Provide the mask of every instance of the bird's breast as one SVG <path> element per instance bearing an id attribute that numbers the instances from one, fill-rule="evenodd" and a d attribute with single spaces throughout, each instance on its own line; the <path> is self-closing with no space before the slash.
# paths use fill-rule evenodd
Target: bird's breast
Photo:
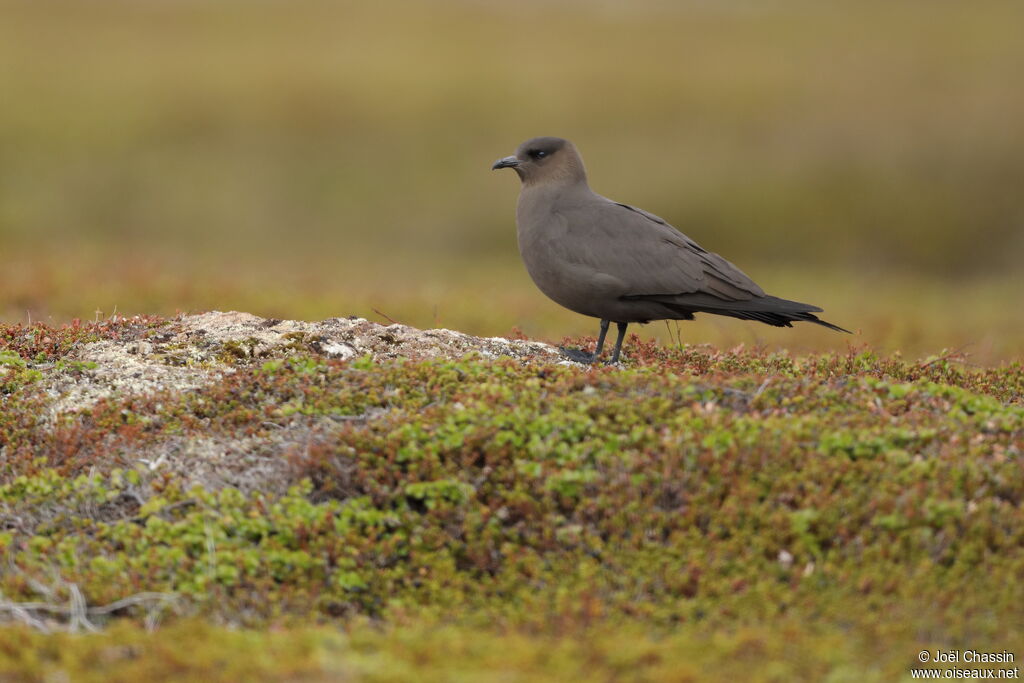
<path id="1" fill-rule="evenodd" d="M 525 266 L 532 280 L 543 293 L 558 304 L 583 315 L 603 317 L 622 292 L 621 283 L 600 271 L 581 257 L 586 252 L 585 245 L 576 243 L 579 237 L 571 231 L 565 214 L 555 210 L 547 213 L 531 212 L 517 212 L 519 249 Z"/>

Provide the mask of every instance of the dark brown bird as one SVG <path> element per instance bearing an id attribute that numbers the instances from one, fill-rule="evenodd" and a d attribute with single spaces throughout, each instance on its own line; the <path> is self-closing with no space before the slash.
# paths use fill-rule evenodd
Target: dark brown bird
<path id="1" fill-rule="evenodd" d="M 706 250 L 659 217 L 638 208 L 608 200 L 590 189 L 581 157 L 571 141 L 555 137 L 537 137 L 521 144 L 514 155 L 495 161 L 491 169 L 513 168 L 523 182 L 516 212 L 519 250 L 530 276 L 544 294 L 566 308 L 601 320 L 597 348 L 589 360 L 596 361 L 601 354 L 610 322 L 617 322 L 618 334 L 611 361 L 617 363 L 628 324 L 666 319 L 691 321 L 696 313 L 712 313 L 789 328 L 794 321 L 812 322 L 837 331 L 849 331 L 815 317 L 820 307 L 770 296 L 732 263 Z"/>

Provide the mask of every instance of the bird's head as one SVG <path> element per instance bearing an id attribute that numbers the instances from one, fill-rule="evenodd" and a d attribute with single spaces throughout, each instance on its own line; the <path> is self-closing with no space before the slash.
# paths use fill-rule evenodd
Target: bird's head
<path id="1" fill-rule="evenodd" d="M 556 137 L 537 137 L 522 143 L 518 148 L 515 155 L 500 159 L 492 165 L 492 169 L 513 168 L 519 176 L 525 186 L 541 183 L 569 184 L 586 181 L 586 175 L 582 160 L 575 147 L 570 141 Z"/>

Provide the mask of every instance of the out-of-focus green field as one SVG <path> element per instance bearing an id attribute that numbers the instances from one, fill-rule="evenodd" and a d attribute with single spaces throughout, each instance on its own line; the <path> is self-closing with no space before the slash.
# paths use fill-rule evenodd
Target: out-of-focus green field
<path id="1" fill-rule="evenodd" d="M 595 322 L 561 310 L 535 290 L 518 261 L 514 230 L 515 177 L 489 172 L 489 163 L 537 133 L 570 136 L 583 150 L 595 190 L 660 214 L 702 243 L 739 264 L 771 293 L 822 305 L 827 318 L 861 333 L 855 339 L 815 329 L 782 330 L 707 317 L 681 327 L 684 340 L 786 346 L 797 351 L 862 343 L 915 356 L 960 346 L 979 363 L 1023 354 L 1024 169 L 1023 4 L 1010 0 L 979 2 L 586 3 L 576 2 L 319 3 L 299 2 L 3 2 L 0 45 L 0 319 L 12 322 L 233 307 L 279 317 L 386 316 L 417 326 L 442 325 L 484 335 L 506 334 L 514 326 L 542 339 L 594 332 Z M 676 333 L 657 323 L 644 331 L 667 340 Z"/>

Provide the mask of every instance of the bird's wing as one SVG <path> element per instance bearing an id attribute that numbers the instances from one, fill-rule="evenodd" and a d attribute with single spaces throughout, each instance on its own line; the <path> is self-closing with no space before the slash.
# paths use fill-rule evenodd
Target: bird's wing
<path id="1" fill-rule="evenodd" d="M 703 294 L 725 301 L 742 301 L 764 296 L 764 291 L 735 266 L 716 254 L 707 251 L 656 215 L 628 205 L 617 203 L 602 197 L 599 201 L 589 203 L 569 219 L 573 250 L 566 258 L 625 284 L 622 296 L 630 298 L 667 297 L 690 294 Z"/>

